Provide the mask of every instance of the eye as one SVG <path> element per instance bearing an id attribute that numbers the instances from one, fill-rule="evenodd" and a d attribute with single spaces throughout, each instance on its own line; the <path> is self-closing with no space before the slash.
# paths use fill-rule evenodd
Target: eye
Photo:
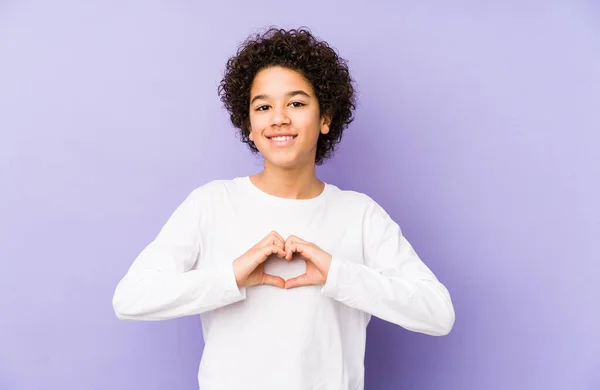
<path id="1" fill-rule="evenodd" d="M 265 105 L 263 105 L 258 107 L 257 106 L 256 111 L 263 111 L 267 109 L 268 109 L 269 106 Z"/>
<path id="2" fill-rule="evenodd" d="M 291 102 L 290 104 L 294 107 L 300 107 L 305 106 L 305 104 L 300 102 Z"/>

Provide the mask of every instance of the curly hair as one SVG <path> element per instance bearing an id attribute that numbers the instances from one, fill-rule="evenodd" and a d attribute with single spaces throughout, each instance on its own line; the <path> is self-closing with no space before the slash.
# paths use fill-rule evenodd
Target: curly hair
<path id="1" fill-rule="evenodd" d="M 220 99 L 229 113 L 231 122 L 239 131 L 240 138 L 255 154 L 259 151 L 249 138 L 250 128 L 249 110 L 251 85 L 256 74 L 263 69 L 274 66 L 281 66 L 300 73 L 311 83 L 317 98 L 321 115 L 328 115 L 331 119 L 328 133 L 319 135 L 315 161 L 316 165 L 321 165 L 324 161 L 332 156 L 336 146 L 341 140 L 343 131 L 354 120 L 353 113 L 356 106 L 354 82 L 350 74 L 347 64 L 328 43 L 317 39 L 307 28 L 293 29 L 289 30 L 270 28 L 266 32 L 249 37 L 241 44 L 236 54 L 227 61 L 225 72 L 218 88 Z"/>

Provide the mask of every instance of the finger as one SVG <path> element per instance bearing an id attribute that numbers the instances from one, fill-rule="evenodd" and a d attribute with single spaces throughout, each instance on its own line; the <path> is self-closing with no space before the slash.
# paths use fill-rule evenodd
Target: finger
<path id="1" fill-rule="evenodd" d="M 270 245 L 269 245 L 262 248 L 262 254 L 263 254 L 261 263 L 262 262 L 264 262 L 270 255 L 275 254 L 282 258 L 286 256 L 286 252 L 279 246 L 274 244 Z"/>
<path id="2" fill-rule="evenodd" d="M 271 244 L 273 240 L 272 237 L 272 232 L 270 232 L 270 233 L 263 237 L 260 241 L 256 243 L 256 246 L 260 248 L 265 246 Z"/>
<path id="3" fill-rule="evenodd" d="M 276 276 L 268 274 L 263 274 L 263 278 L 262 279 L 261 284 L 269 285 L 281 288 L 285 288 L 285 281 L 283 278 Z"/>
<path id="4" fill-rule="evenodd" d="M 291 235 L 287 238 L 286 243 L 291 243 L 289 244 L 297 242 L 302 243 L 308 243 L 307 241 L 302 239 L 297 236 L 293 235 Z"/>
<path id="5" fill-rule="evenodd" d="M 256 255 L 253 256 L 254 268 L 258 267 L 261 264 L 265 262 L 267 258 L 273 254 L 275 254 L 281 257 L 285 257 L 285 252 L 281 248 L 276 245 L 269 245 L 257 248 L 254 248 Z"/>
<path id="6" fill-rule="evenodd" d="M 282 242 L 280 243 L 285 243 L 285 241 L 281 235 L 276 231 L 275 230 L 270 233 L 274 235 L 274 236 L 278 238 L 278 241 Z"/>
<path id="7" fill-rule="evenodd" d="M 285 281 L 285 287 L 286 289 L 315 284 L 310 281 L 308 274 L 307 275 L 306 273 L 293 278 L 291 278 Z"/>
<path id="8" fill-rule="evenodd" d="M 297 244 L 295 243 L 291 243 L 293 244 L 286 245 L 286 254 L 285 259 L 289 261 L 291 261 L 294 253 L 295 253 L 297 249 Z"/>
<path id="9" fill-rule="evenodd" d="M 266 247 L 272 245 L 276 245 L 280 247 L 282 250 L 285 246 L 285 244 L 281 236 L 274 231 L 272 231 L 264 237 L 251 248 L 254 249 L 258 249 Z"/>
<path id="10" fill-rule="evenodd" d="M 294 253 L 296 253 L 306 260 L 308 260 L 307 251 L 308 251 L 307 246 L 307 244 L 299 242 L 294 242 L 296 243 L 291 244 L 287 250 L 286 251 L 286 260 L 291 260 Z"/>
<path id="11" fill-rule="evenodd" d="M 271 231 L 268 235 L 263 238 L 258 244 L 259 247 L 270 245 L 277 245 L 281 247 L 282 248 L 284 248 L 285 242 L 281 236 L 275 231 Z"/>
<path id="12" fill-rule="evenodd" d="M 292 255 L 293 255 L 293 250 L 290 250 L 290 248 L 294 248 L 294 244 L 309 244 L 308 242 L 296 236 L 292 235 L 290 236 L 289 236 L 285 242 L 286 258 L 286 259 L 290 260 Z"/>
<path id="13" fill-rule="evenodd" d="M 289 247 L 295 242 L 296 237 L 294 236 L 290 236 L 285 240 L 284 245 L 284 247 L 287 253 Z"/>

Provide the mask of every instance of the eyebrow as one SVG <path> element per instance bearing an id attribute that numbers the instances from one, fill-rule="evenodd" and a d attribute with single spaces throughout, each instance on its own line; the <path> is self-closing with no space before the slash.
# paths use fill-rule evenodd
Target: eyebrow
<path id="1" fill-rule="evenodd" d="M 308 97 L 308 98 L 312 97 L 309 94 L 302 90 L 295 90 L 289 92 L 285 94 L 286 97 L 290 97 L 298 95 L 302 95 Z M 251 104 L 256 100 L 260 99 L 265 100 L 269 98 L 269 96 L 265 94 L 260 94 L 262 95 L 257 95 L 253 97 L 250 103 Z"/>

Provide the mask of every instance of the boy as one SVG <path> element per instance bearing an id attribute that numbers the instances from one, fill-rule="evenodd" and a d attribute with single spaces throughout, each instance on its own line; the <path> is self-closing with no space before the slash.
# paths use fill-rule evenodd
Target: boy
<path id="1" fill-rule="evenodd" d="M 455 314 L 449 293 L 420 259 L 393 220 L 375 201 L 361 193 L 342 190 L 317 178 L 316 167 L 330 157 L 345 128 L 352 122 L 355 103 L 353 83 L 345 62 L 325 42 L 317 40 L 308 30 L 272 30 L 248 39 L 229 61 L 218 91 L 243 142 L 264 158 L 264 169 L 255 175 L 209 182 L 194 190 L 175 211 L 154 240 L 141 252 L 115 290 L 113 303 L 117 318 L 133 320 L 159 320 L 201 314 L 205 345 L 198 373 L 200 390 L 362 390 L 364 386 L 364 360 L 367 323 L 373 315 L 412 331 L 433 335 L 446 335 L 454 325 Z"/>

